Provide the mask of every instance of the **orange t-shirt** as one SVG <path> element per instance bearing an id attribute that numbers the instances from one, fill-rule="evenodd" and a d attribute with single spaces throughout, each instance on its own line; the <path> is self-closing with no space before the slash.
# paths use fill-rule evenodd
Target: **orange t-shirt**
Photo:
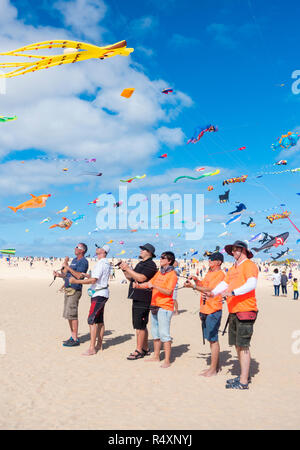
<path id="1" fill-rule="evenodd" d="M 205 303 L 203 300 L 203 296 L 201 293 L 200 300 L 200 312 L 204 314 L 211 314 L 222 309 L 222 296 L 218 295 L 214 297 L 206 297 Z M 220 282 L 224 280 L 225 276 L 224 272 L 221 270 L 216 271 L 209 271 L 205 276 L 203 280 L 197 283 L 200 286 L 209 288 L 214 289 Z"/>
<path id="2" fill-rule="evenodd" d="M 157 289 L 153 288 L 152 295 L 151 306 L 158 306 L 166 310 L 173 311 L 174 307 L 173 292 L 176 286 L 178 278 L 175 270 L 171 270 L 173 271 L 163 274 L 159 270 L 150 281 L 153 284 L 158 286 L 163 289 L 172 290 L 172 292 L 170 296 L 164 294 L 158 291 Z"/>
<path id="3" fill-rule="evenodd" d="M 244 285 L 249 278 L 253 277 L 258 278 L 258 268 L 254 262 L 248 259 L 246 259 L 240 264 L 236 266 L 234 265 L 229 269 L 225 277 L 224 281 L 228 284 L 231 291 Z M 245 294 L 232 296 L 227 298 L 227 302 L 229 313 L 232 313 L 248 311 L 257 311 L 257 307 L 255 293 L 255 289 Z"/>

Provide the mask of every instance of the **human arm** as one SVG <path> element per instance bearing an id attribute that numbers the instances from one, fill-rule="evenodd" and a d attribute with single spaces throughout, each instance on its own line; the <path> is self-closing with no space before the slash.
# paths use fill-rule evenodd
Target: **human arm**
<path id="1" fill-rule="evenodd" d="M 130 268 L 130 266 L 124 262 L 122 262 L 119 267 L 123 272 L 126 278 L 130 281 L 135 281 L 139 283 L 142 283 L 146 281 L 147 279 L 147 277 L 143 274 L 135 272 L 134 270 Z"/>
<path id="2" fill-rule="evenodd" d="M 95 284 L 97 282 L 97 278 L 92 278 L 80 279 L 80 280 L 76 278 L 71 276 L 69 280 L 69 283 L 72 284 L 79 284 L 84 285 Z"/>

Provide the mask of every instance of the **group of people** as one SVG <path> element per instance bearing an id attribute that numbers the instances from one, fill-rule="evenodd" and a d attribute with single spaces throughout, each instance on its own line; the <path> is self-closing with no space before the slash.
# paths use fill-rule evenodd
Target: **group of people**
<path id="1" fill-rule="evenodd" d="M 299 298 L 298 282 L 297 278 L 292 278 L 292 274 L 290 272 L 289 277 L 286 275 L 286 271 L 282 271 L 282 273 L 280 273 L 278 268 L 274 268 L 272 279 L 274 288 L 274 295 L 279 297 L 280 293 L 280 286 L 282 291 L 282 295 L 287 296 L 287 287 L 289 283 L 290 283 L 293 289 L 293 299 L 296 300 Z"/>
<path id="2" fill-rule="evenodd" d="M 236 347 L 241 371 L 240 376 L 226 381 L 226 389 L 248 389 L 250 364 L 251 357 L 249 349 L 255 320 L 258 312 L 255 291 L 259 269 L 251 259 L 254 255 L 248 250 L 246 242 L 237 241 L 233 244 L 225 246 L 225 251 L 234 258 L 234 265 L 225 272 L 221 269 L 224 259 L 223 253 L 216 252 L 209 255 L 209 269 L 202 280 L 195 276 L 189 276 L 182 287 L 191 288 L 200 293 L 200 316 L 204 338 L 210 343 L 211 353 L 211 366 L 200 374 L 209 377 L 217 374 L 219 367 L 219 359 L 220 349 L 218 336 L 221 320 L 223 302 L 227 302 L 229 314 L 226 326 L 229 325 L 229 344 Z M 167 369 L 171 364 L 171 351 L 172 339 L 170 333 L 171 318 L 178 308 L 176 300 L 178 288 L 178 279 L 180 275 L 174 253 L 170 251 L 163 252 L 160 256 L 160 266 L 159 270 L 153 260 L 156 256 L 154 246 L 148 243 L 140 247 L 139 263 L 133 268 L 121 260 L 117 265 L 123 272 L 125 277 L 129 282 L 128 298 L 132 300 L 132 325 L 136 332 L 136 349 L 126 357 L 132 361 L 150 356 L 147 361 L 159 362 L 162 344 L 164 351 L 164 360 L 160 366 Z M 69 259 L 65 258 L 61 271 L 54 271 L 54 277 L 64 278 L 64 308 L 63 317 L 69 321 L 71 335 L 69 339 L 63 342 L 63 346 L 70 347 L 81 345 L 78 338 L 78 307 L 83 285 L 91 285 L 88 291 L 91 298 L 91 304 L 88 316 L 88 323 L 90 327 L 90 347 L 83 355 L 95 355 L 102 347 L 104 331 L 104 307 L 109 297 L 108 284 L 111 268 L 107 256 L 110 250 L 108 244 L 96 249 L 97 262 L 93 270 L 88 274 L 88 262 L 85 256 L 87 247 L 83 242 L 75 247 L 75 257 L 70 264 Z M 147 325 L 149 318 L 151 314 L 151 332 L 153 340 L 153 355 L 151 355 Z"/>

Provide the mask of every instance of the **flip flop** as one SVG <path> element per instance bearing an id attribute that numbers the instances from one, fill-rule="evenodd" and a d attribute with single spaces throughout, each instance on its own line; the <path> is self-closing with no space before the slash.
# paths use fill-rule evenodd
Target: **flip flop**
<path id="1" fill-rule="evenodd" d="M 144 358 L 144 354 L 143 354 L 136 350 L 135 352 L 137 353 L 136 355 L 132 354 L 130 354 L 127 358 L 127 360 L 135 360 L 139 359 Z"/>

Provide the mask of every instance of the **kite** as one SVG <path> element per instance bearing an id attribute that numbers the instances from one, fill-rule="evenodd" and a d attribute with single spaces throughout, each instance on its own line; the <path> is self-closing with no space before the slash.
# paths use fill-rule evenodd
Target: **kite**
<path id="1" fill-rule="evenodd" d="M 281 160 L 277 162 L 276 161 L 275 165 L 287 165 L 287 160 Z"/>
<path id="2" fill-rule="evenodd" d="M 248 176 L 249 175 L 244 175 L 240 177 L 236 177 L 228 179 L 223 181 L 223 185 L 228 184 L 236 183 L 239 182 L 239 183 L 241 182 L 245 182 Z"/>
<path id="3" fill-rule="evenodd" d="M 81 174 L 84 175 L 88 175 L 97 176 L 101 176 L 104 174 L 100 172 L 99 173 L 97 172 L 85 172 Z"/>
<path id="4" fill-rule="evenodd" d="M 300 166 L 299 168 L 287 169 L 287 170 L 272 172 L 264 172 L 261 174 L 257 176 L 256 177 L 256 178 L 260 178 L 264 175 L 275 175 L 285 173 L 292 172 L 290 173 L 300 172 Z"/>
<path id="5" fill-rule="evenodd" d="M 73 222 L 73 221 L 65 217 L 62 217 L 62 221 L 57 224 L 55 224 L 49 227 L 49 229 L 51 229 L 56 227 L 65 228 L 63 229 L 68 230 L 71 226 Z"/>
<path id="6" fill-rule="evenodd" d="M 217 127 L 210 124 L 203 127 L 197 127 L 194 132 L 192 137 L 187 141 L 187 144 L 192 143 L 194 144 L 198 142 L 203 136 L 206 132 L 214 132 L 218 131 L 218 129 Z"/>
<path id="7" fill-rule="evenodd" d="M 25 232 L 29 232 L 30 230 L 29 229 L 25 229 Z"/>
<path id="8" fill-rule="evenodd" d="M 272 236 L 268 236 L 266 232 L 263 234 L 267 235 L 269 239 L 266 243 L 259 248 L 253 248 L 251 249 L 257 252 L 258 252 L 262 250 L 266 250 L 271 248 L 272 246 L 277 247 L 280 245 L 284 245 L 284 244 L 289 236 L 289 232 L 286 232 L 274 237 Z M 264 241 L 266 237 L 267 236 L 265 236 Z"/>
<path id="9" fill-rule="evenodd" d="M 209 172 L 199 176 L 199 177 L 184 176 L 180 176 L 175 179 L 174 182 L 175 183 L 180 179 L 187 178 L 185 179 L 198 180 L 209 176 L 213 176 L 216 175 L 220 173 L 220 171 L 218 168 L 217 170 L 213 172 Z"/>
<path id="10" fill-rule="evenodd" d="M 219 195 L 219 201 L 220 203 L 224 203 L 229 201 L 229 194 L 230 190 L 226 190 L 224 194 Z"/>
<path id="11" fill-rule="evenodd" d="M 68 168 L 63 168 L 62 171 L 68 171 Z"/>
<path id="12" fill-rule="evenodd" d="M 124 243 L 124 241 L 119 241 L 119 244 L 123 245 Z"/>
<path id="13" fill-rule="evenodd" d="M 251 228 L 256 226 L 256 224 L 254 222 L 252 217 L 249 217 L 249 219 L 248 223 L 245 222 L 241 222 L 241 225 L 246 225 L 247 227 L 251 227 Z"/>
<path id="14" fill-rule="evenodd" d="M 156 217 L 158 218 L 165 217 L 163 216 L 169 215 L 173 215 L 179 212 L 179 210 L 177 209 L 175 210 L 171 210 L 171 211 L 158 216 Z"/>
<path id="15" fill-rule="evenodd" d="M 130 183 L 135 179 L 142 179 L 146 177 L 145 173 L 144 175 L 140 176 L 135 176 L 131 178 L 125 179 L 127 180 L 120 180 L 121 182 L 125 182 Z"/>
<path id="16" fill-rule="evenodd" d="M 239 213 L 248 208 L 246 208 L 246 207 L 243 203 L 239 203 L 241 204 L 237 205 L 236 210 L 229 213 L 228 214 L 230 215 Z"/>
<path id="17" fill-rule="evenodd" d="M 300 239 L 299 238 L 296 242 L 297 244 L 300 243 Z"/>
<path id="18" fill-rule="evenodd" d="M 81 220 L 86 216 L 82 215 L 80 215 L 72 220 L 74 221 L 72 222 L 75 222 L 79 220 Z"/>
<path id="19" fill-rule="evenodd" d="M 286 134 L 280 135 L 282 136 L 278 138 L 276 143 L 271 146 L 272 149 L 275 150 L 278 148 L 282 148 L 287 149 L 296 145 L 300 137 L 299 133 L 295 132 L 290 132 L 290 131 Z"/>
<path id="20" fill-rule="evenodd" d="M 121 96 L 125 97 L 126 98 L 130 98 L 135 90 L 134 88 L 127 88 L 123 90 L 121 94 Z"/>
<path id="21" fill-rule="evenodd" d="M 197 252 L 199 251 L 196 251 L 190 255 L 191 257 L 199 253 Z"/>
<path id="22" fill-rule="evenodd" d="M 16 69 L 0 75 L 3 78 L 9 78 L 27 73 L 60 65 L 65 64 L 73 63 L 90 59 L 103 59 L 117 55 L 128 56 L 134 49 L 125 47 L 127 46 L 126 40 L 124 40 L 112 45 L 101 47 L 81 42 L 65 40 L 55 40 L 51 41 L 46 41 L 25 46 L 12 51 L 0 53 L 1 56 L 12 56 L 29 58 L 31 62 L 18 62 L 0 63 L 0 69 L 11 68 Z M 46 55 L 39 55 L 27 54 L 23 52 L 45 49 L 53 49 L 51 48 L 74 49 L 73 51 L 66 51 L 62 54 L 45 56 Z M 32 60 L 32 58 L 38 59 L 36 61 Z"/>
<path id="23" fill-rule="evenodd" d="M 30 194 L 32 198 L 29 200 L 21 204 L 16 207 L 8 206 L 12 211 L 16 212 L 19 210 L 24 210 L 30 208 L 38 208 L 45 207 L 47 199 L 52 195 L 50 194 L 45 194 L 38 196 L 36 196 L 32 194 Z"/>
<path id="24" fill-rule="evenodd" d="M 87 203 L 90 204 L 96 204 L 97 203 L 99 199 L 97 198 L 91 202 Z"/>
<path id="25" fill-rule="evenodd" d="M 116 255 L 121 255 L 126 253 L 125 250 L 123 250 L 118 254 Z"/>
<path id="26" fill-rule="evenodd" d="M 17 116 L 10 116 L 12 117 L 4 116 L 0 116 L 0 122 L 4 122 L 13 121 L 17 119 Z"/>
<path id="27" fill-rule="evenodd" d="M 49 217 L 46 218 L 39 223 L 42 224 L 46 222 L 48 222 L 52 219 Z"/>
<path id="28" fill-rule="evenodd" d="M 274 220 L 285 219 L 283 218 L 288 218 L 288 216 L 292 213 L 285 211 L 282 213 L 278 213 L 272 214 L 266 217 L 267 221 L 268 219 L 271 224 L 272 224 Z"/>
<path id="29" fill-rule="evenodd" d="M 214 189 L 213 186 L 208 186 L 207 190 L 210 191 L 212 191 Z"/>
<path id="30" fill-rule="evenodd" d="M 271 258 L 273 261 L 278 259 L 284 255 L 288 253 L 289 253 L 290 249 L 288 247 L 287 249 L 277 253 L 276 257 L 272 257 L 271 255 Z"/>
<path id="31" fill-rule="evenodd" d="M 66 206 L 61 210 L 56 213 L 56 214 L 63 213 L 68 211 L 68 206 Z"/>
<path id="32" fill-rule="evenodd" d="M 123 201 L 119 201 L 115 203 L 114 204 L 113 206 L 117 208 L 121 206 L 123 203 Z"/>
<path id="33" fill-rule="evenodd" d="M 159 156 L 157 157 L 163 159 L 167 158 L 167 154 L 163 154 Z"/>
<path id="34" fill-rule="evenodd" d="M 240 219 L 242 215 L 243 214 L 240 214 L 236 215 L 225 223 L 224 225 L 225 227 L 231 223 L 233 223 L 239 220 L 240 220 Z"/>
<path id="35" fill-rule="evenodd" d="M 16 251 L 15 249 L 1 249 L 0 252 L 3 254 L 14 255 Z"/>
<path id="36" fill-rule="evenodd" d="M 202 167 L 194 169 L 198 172 L 202 171 L 206 168 L 205 167 Z"/>
<path id="37" fill-rule="evenodd" d="M 106 243 L 107 244 L 109 244 L 114 242 L 115 241 L 111 240 Z"/>
<path id="38" fill-rule="evenodd" d="M 161 92 L 164 94 L 166 94 L 173 93 L 173 89 L 169 88 L 165 89 L 164 88 Z"/>
<path id="39" fill-rule="evenodd" d="M 130 230 L 130 232 L 137 232 L 139 230 L 137 229 L 134 229 Z"/>
<path id="40" fill-rule="evenodd" d="M 228 235 L 229 233 L 230 232 L 226 231 L 224 232 L 219 235 L 218 236 L 218 237 L 222 237 Z"/>
<path id="41" fill-rule="evenodd" d="M 220 251 L 220 247 L 218 246 L 217 245 L 214 251 L 205 251 L 205 253 L 203 255 L 204 257 L 212 255 L 212 254 Z"/>

